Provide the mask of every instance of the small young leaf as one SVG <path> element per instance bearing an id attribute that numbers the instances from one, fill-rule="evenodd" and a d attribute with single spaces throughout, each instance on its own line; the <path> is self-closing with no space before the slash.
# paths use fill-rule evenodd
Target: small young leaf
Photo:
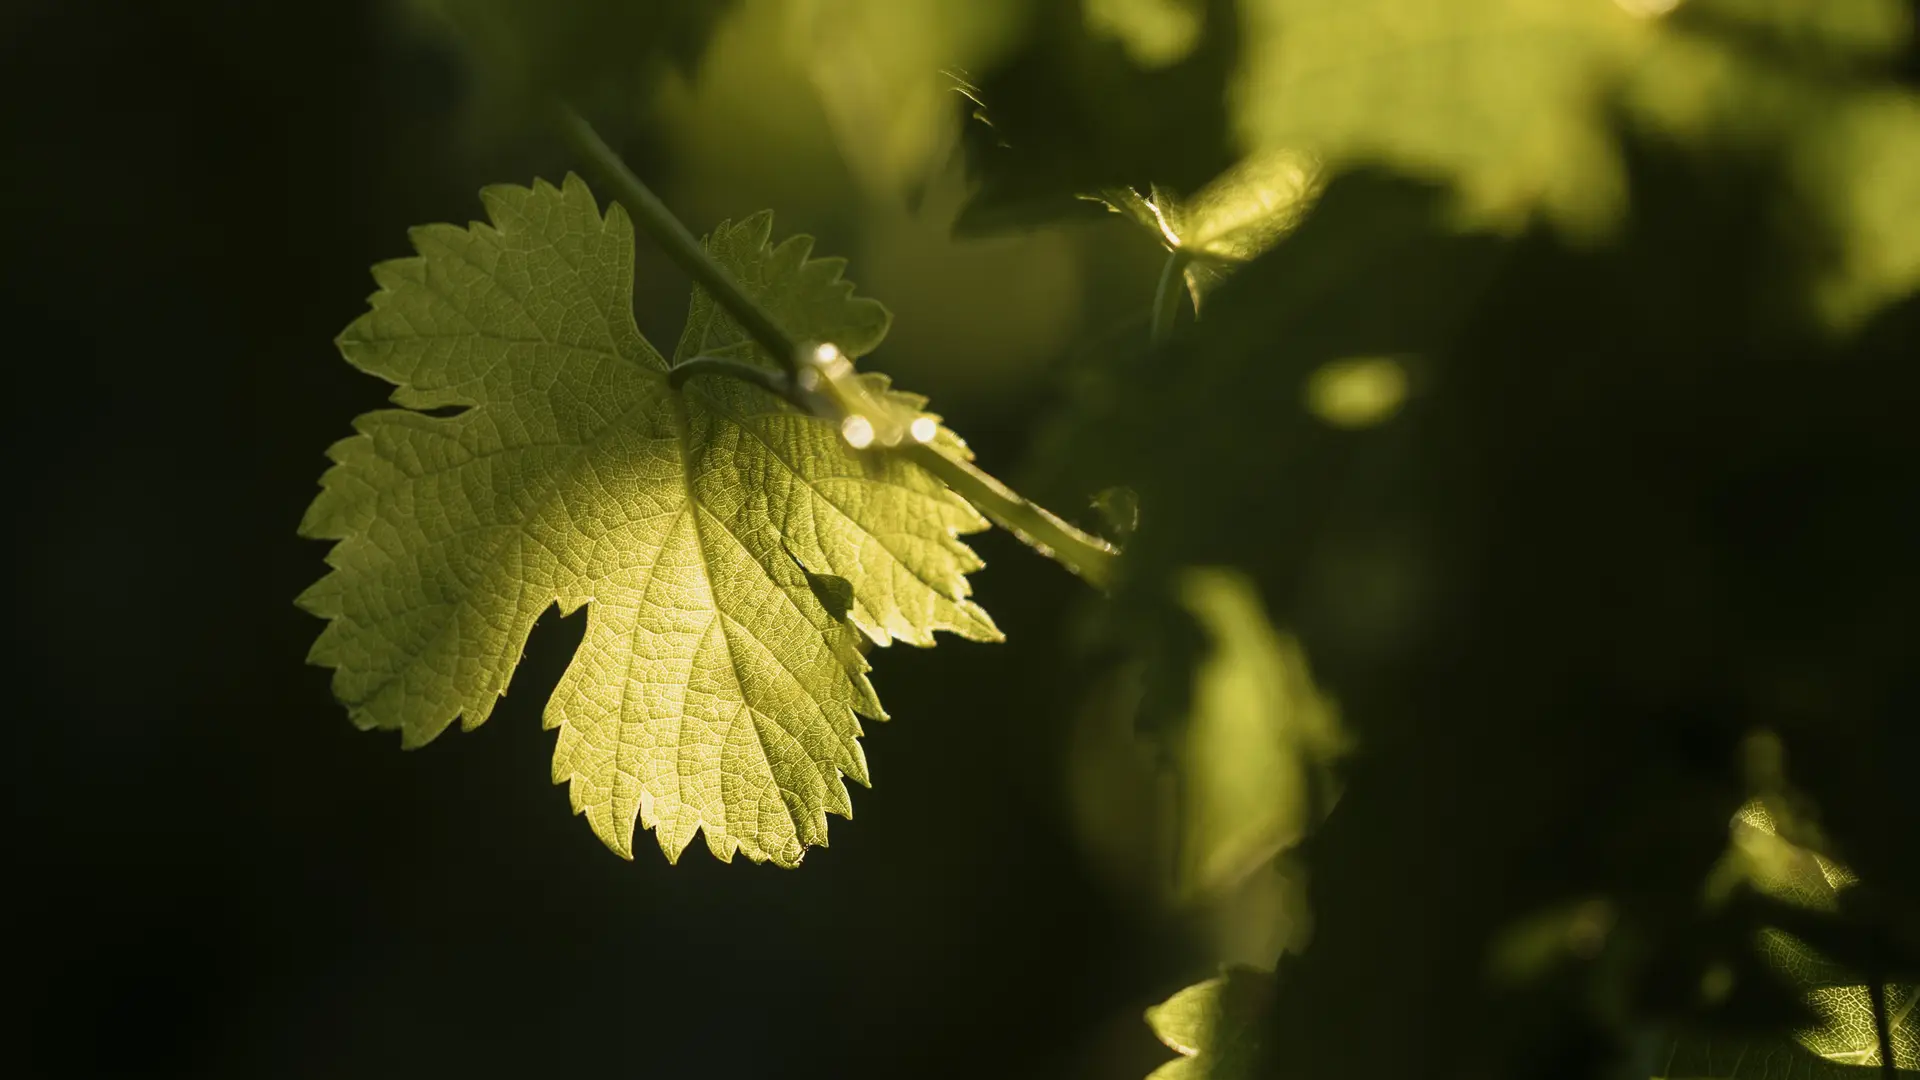
<path id="1" fill-rule="evenodd" d="M 931 645 L 935 629 L 985 641 L 1000 637 L 963 578 L 982 563 L 957 537 L 987 524 L 971 507 L 899 455 L 855 452 L 828 421 L 798 412 L 767 391 L 734 379 L 699 376 L 672 390 L 666 361 L 638 333 L 632 317 L 633 227 L 617 204 L 603 218 L 585 184 L 570 175 L 563 186 L 495 187 L 482 192 L 492 223 L 415 229 L 417 256 L 377 265 L 373 307 L 338 339 L 349 363 L 395 383 L 397 409 L 367 413 L 330 453 L 334 461 L 300 531 L 335 541 L 328 573 L 299 602 L 329 620 L 309 659 L 335 669 L 333 688 L 360 727 L 400 730 L 407 746 L 427 743 L 459 716 L 470 729 L 484 721 L 507 684 L 535 618 L 552 603 L 567 613 L 589 605 L 587 634 L 546 710 L 546 726 L 560 729 L 552 772 L 607 846 L 629 858 L 635 821 L 652 828 L 670 860 L 703 828 L 713 854 L 797 865 L 806 846 L 826 843 L 826 813 L 851 814 L 842 775 L 868 782 L 856 714 L 883 719 L 857 637 Z M 715 229 L 708 250 L 791 330 L 859 354 L 879 343 L 888 315 L 875 301 L 854 298 L 837 259 L 811 259 L 805 236 L 770 245 L 770 214 Z M 745 335 L 706 297 L 697 293 L 676 359 L 744 351 Z M 844 580 L 852 597 L 828 607 L 820 582 Z M 426 415 L 443 406 L 465 406 L 456 416 Z"/>
<path id="2" fill-rule="evenodd" d="M 1130 187 L 1101 191 L 1098 200 L 1152 233 L 1168 249 L 1189 256 L 1183 272 L 1196 311 L 1208 292 L 1227 278 L 1233 269 L 1265 252 L 1298 223 L 1318 191 L 1322 178 L 1319 162 L 1311 155 L 1278 149 L 1252 155 L 1217 176 L 1189 198 L 1154 184 L 1145 196 Z"/>

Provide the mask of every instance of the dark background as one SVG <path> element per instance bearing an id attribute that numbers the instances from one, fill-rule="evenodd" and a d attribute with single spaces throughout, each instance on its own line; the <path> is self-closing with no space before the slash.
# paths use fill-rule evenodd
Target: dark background
<path id="1" fill-rule="evenodd" d="M 799 872 L 717 863 L 696 846 L 673 868 L 644 837 L 631 865 L 606 852 L 552 784 L 539 711 L 581 628 L 550 616 L 537 630 L 509 695 L 485 727 L 403 755 L 390 735 L 355 732 L 304 655 L 320 625 L 291 602 L 322 570 L 323 546 L 294 535 L 332 442 L 385 391 L 338 360 L 330 339 L 363 308 L 371 262 L 403 253 L 407 225 L 477 216 L 479 185 L 564 172 L 564 157 L 533 144 L 478 154 L 452 137 L 464 88 L 446 55 L 387 32 L 367 4 L 11 2 L 0 6 L 0 237 L 9 474 L 9 859 L 15 1076 L 713 1076 L 1142 1075 L 1167 1056 L 1137 1019 L 1143 1008 L 1208 968 L 1153 916 L 1098 886 L 1071 838 L 1059 782 L 1074 684 L 1060 643 L 1080 587 L 1000 534 L 981 537 L 977 595 L 1018 647 L 897 648 L 877 658 L 876 680 L 895 719 L 864 740 L 877 785 Z M 1039 389 L 970 397 L 945 410 L 993 468 L 1018 460 Z M 674 281 L 640 317 L 651 333 L 673 334 L 683 291 Z M 643 176 L 671 172 L 642 142 L 626 148 Z"/>

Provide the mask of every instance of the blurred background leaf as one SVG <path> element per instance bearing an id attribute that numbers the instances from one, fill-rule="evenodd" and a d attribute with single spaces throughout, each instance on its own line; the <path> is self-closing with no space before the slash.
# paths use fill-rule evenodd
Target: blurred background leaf
<path id="1" fill-rule="evenodd" d="M 1217 977 L 1186 988 L 1146 1011 L 1146 1018 L 1158 1039 L 1183 1056 L 1156 1069 L 1148 1080 L 1240 1080 L 1253 1074 L 1261 1059 L 1260 1020 L 1271 992 L 1271 974 L 1246 968 L 1229 968 Z"/>

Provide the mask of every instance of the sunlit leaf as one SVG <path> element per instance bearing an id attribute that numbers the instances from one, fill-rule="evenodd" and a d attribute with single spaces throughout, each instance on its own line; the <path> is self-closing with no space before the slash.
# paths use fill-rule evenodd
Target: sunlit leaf
<path id="1" fill-rule="evenodd" d="M 1678 140 L 1637 145 L 1626 163 L 1636 214 L 1608 244 L 1588 246 L 1543 220 L 1520 232 L 1460 226 L 1457 188 L 1357 170 L 1334 176 L 1298 226 L 1211 296 L 1207 316 L 1151 353 L 1116 356 L 1074 403 L 1078 422 L 1054 444 L 1071 448 L 1082 493 L 1122 484 L 1139 495 L 1139 528 L 1126 545 L 1118 604 L 1170 589 L 1192 565 L 1232 565 L 1254 581 L 1274 623 L 1295 632 L 1365 751 L 1343 770 L 1343 800 L 1303 853 L 1315 921 L 1311 945 L 1284 960 L 1269 1030 L 1276 1075 L 1533 1075 L 1612 1041 L 1616 1011 L 1633 1023 L 1682 1026 L 1703 1015 L 1701 889 L 1740 793 L 1725 781 L 1745 716 L 1782 698 L 1850 746 L 1867 724 L 1898 725 L 1911 650 L 1877 645 L 1905 616 L 1878 589 L 1911 603 L 1900 557 L 1912 539 L 1887 495 L 1909 474 L 1911 305 L 1883 314 L 1873 344 L 1854 353 L 1829 344 L 1803 301 L 1802 220 L 1775 217 L 1788 171 L 1778 158 L 1711 157 Z M 1739 1026 L 1754 1061 L 1840 1068 L 1793 1039 L 1805 1012 L 1754 963 L 1710 1022 Z M 1488 977 L 1489 954 L 1516 922 L 1549 907 L 1567 917 L 1517 948 L 1505 980 Z M 1323 376 L 1394 371 L 1394 393 L 1318 392 Z M 1842 851 L 1895 813 L 1902 773 L 1888 765 L 1873 821 L 1856 818 Z M 1677 1048 L 1675 1072 L 1737 1060 L 1718 1042 Z M 1381 1016 L 1419 1016 L 1420 1039 L 1379 1037 Z M 1863 1051 L 1856 1019 L 1839 1054 Z"/>
<path id="2" fill-rule="evenodd" d="M 1381 161 L 1419 173 L 1451 177 L 1476 213 L 1511 218 L 1539 205 L 1584 229 L 1609 221 L 1624 205 L 1623 176 L 1601 111 L 1605 95 L 1654 30 L 1609 0 L 1359 0 L 1334 5 L 1307 0 L 1251 0 L 1243 6 L 1248 57 L 1237 91 L 1237 123 L 1250 146 L 1312 150 L 1332 162 Z"/>
<path id="3" fill-rule="evenodd" d="M 1196 45 L 1203 27 L 1203 0 L 1085 0 L 1085 20 L 1092 31 L 1121 41 L 1132 61 L 1149 70 L 1175 63 L 1184 58 Z"/>
<path id="4" fill-rule="evenodd" d="M 1156 1069 L 1148 1080 L 1248 1080 L 1261 1061 L 1261 1020 L 1272 990 L 1272 975 L 1245 968 L 1230 968 L 1220 976 L 1186 988 L 1146 1011 L 1146 1020 L 1158 1039 L 1183 1056 Z"/>
<path id="5" fill-rule="evenodd" d="M 1335 707 L 1315 687 L 1298 642 L 1271 626 L 1254 586 L 1243 574 L 1212 567 L 1190 569 L 1179 578 L 1179 600 L 1199 623 L 1212 648 L 1195 670 L 1191 712 L 1182 730 L 1181 884 L 1183 891 L 1202 892 L 1226 889 L 1296 842 L 1331 804 L 1337 791 L 1330 764 L 1347 749 Z"/>
<path id="6" fill-rule="evenodd" d="M 1761 931 L 1761 947 L 1774 967 L 1806 990 L 1807 1002 L 1825 1023 L 1794 1034 L 1803 1047 L 1838 1065 L 1879 1066 L 1881 1057 L 1869 991 L 1866 985 L 1849 985 L 1853 980 L 1820 952 L 1789 933 L 1771 927 Z M 1732 825 L 1734 858 L 1755 886 L 1776 897 L 1817 911 L 1838 911 L 1840 894 L 1858 882 L 1849 869 L 1780 837 L 1765 805 L 1757 800 L 1744 807 Z M 1920 1071 L 1920 985 L 1893 983 L 1886 987 L 1889 1031 L 1896 1069 Z"/>
<path id="7" fill-rule="evenodd" d="M 458 716 L 469 729 L 483 722 L 506 687 L 533 623 L 545 608 L 588 609 L 586 635 L 546 710 L 546 726 L 560 729 L 552 772 L 604 842 L 629 856 L 636 819 L 673 859 L 702 828 L 712 852 L 792 865 L 826 837 L 826 813 L 851 813 L 842 775 L 867 782 L 857 716 L 884 717 L 867 677 L 859 637 L 930 644 L 935 629 L 993 641 L 999 632 L 971 600 L 963 575 L 981 563 L 955 536 L 985 527 L 971 508 L 898 456 L 855 453 L 830 422 L 799 413 L 765 391 L 736 380 L 701 376 L 669 389 L 666 361 L 634 328 L 632 224 L 618 205 L 602 216 L 585 184 L 570 176 L 562 189 L 495 187 L 483 192 L 491 223 L 415 229 L 417 256 L 376 266 L 381 291 L 338 343 L 351 364 L 395 383 L 398 408 L 368 413 L 330 453 L 335 461 L 301 527 L 304 535 L 335 540 L 328 575 L 300 597 L 303 607 L 330 620 L 310 659 L 335 669 L 333 689 L 360 727 L 398 730 L 410 747 L 430 741 Z M 886 310 L 854 295 L 837 259 L 813 259 L 805 236 L 770 245 L 770 214 L 715 229 L 707 248 L 796 335 L 837 342 L 851 356 L 872 349 L 886 329 Z M 756 355 L 733 320 L 697 292 L 676 355 Z"/>

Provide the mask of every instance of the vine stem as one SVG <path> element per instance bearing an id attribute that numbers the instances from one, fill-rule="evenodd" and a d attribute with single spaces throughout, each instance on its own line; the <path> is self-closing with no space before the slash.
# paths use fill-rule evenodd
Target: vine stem
<path id="1" fill-rule="evenodd" d="M 588 122 L 568 105 L 555 105 L 555 126 L 570 148 L 584 160 L 597 181 L 612 190 L 615 198 L 676 264 L 728 310 L 752 338 L 768 349 L 786 368 L 789 378 L 796 373 L 795 363 L 803 344 L 787 333 L 777 320 L 708 254 L 700 242 L 636 174 Z"/>
<path id="2" fill-rule="evenodd" d="M 800 357 L 812 344 L 796 339 L 707 252 L 700 242 L 583 117 L 567 105 L 555 105 L 556 130 L 595 177 L 679 266 L 725 308 L 755 341 L 785 364 L 784 377 L 725 358 L 695 357 L 668 374 L 675 389 L 695 375 L 716 375 L 749 381 L 813 412 L 816 401 L 803 396 L 797 387 Z M 897 448 L 876 448 L 871 452 L 901 453 L 936 477 L 998 525 L 1103 591 L 1112 585 L 1118 551 L 1108 542 L 1081 530 L 1017 492 L 970 461 L 931 443 L 909 442 Z"/>
<path id="3" fill-rule="evenodd" d="M 1118 549 L 1100 538 L 1080 530 L 1038 504 L 1022 496 L 972 462 L 953 455 L 936 445 L 915 443 L 902 448 L 910 459 L 932 474 L 994 521 L 1039 553 L 1056 561 L 1103 592 L 1112 586 Z"/>
<path id="4" fill-rule="evenodd" d="M 690 379 L 699 375 L 718 375 L 750 383 L 804 407 L 808 406 L 795 395 L 792 381 L 783 374 L 753 363 L 727 357 L 699 355 L 674 364 L 668 371 L 668 385 L 677 391 Z"/>

